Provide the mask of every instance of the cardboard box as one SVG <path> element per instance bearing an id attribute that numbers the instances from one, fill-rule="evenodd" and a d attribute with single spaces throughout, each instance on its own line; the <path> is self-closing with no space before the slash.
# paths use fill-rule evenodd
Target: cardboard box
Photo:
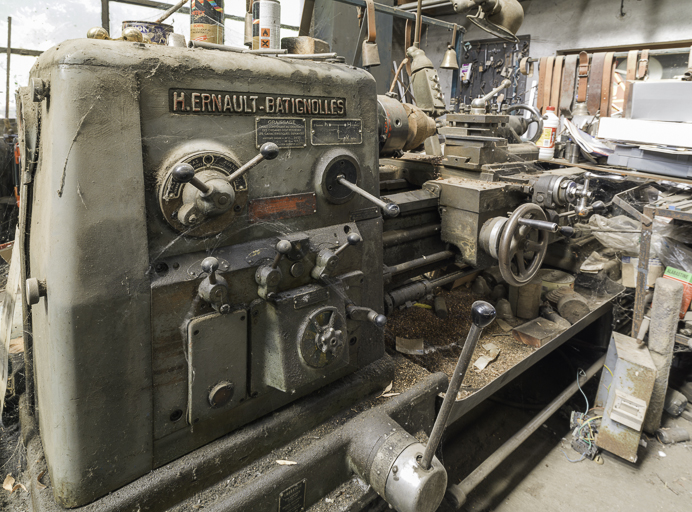
<path id="1" fill-rule="evenodd" d="M 683 283 L 684 287 L 683 298 L 680 313 L 680 319 L 683 319 L 692 301 L 692 274 L 681 270 L 670 267 L 667 267 L 663 277 L 667 279 L 671 279 Z"/>
<path id="2" fill-rule="evenodd" d="M 635 288 L 637 281 L 639 260 L 636 257 L 622 256 L 622 285 L 629 288 Z M 665 269 L 659 259 L 655 258 L 650 258 L 647 276 L 647 287 L 651 288 L 655 286 L 656 279 L 662 276 Z"/>

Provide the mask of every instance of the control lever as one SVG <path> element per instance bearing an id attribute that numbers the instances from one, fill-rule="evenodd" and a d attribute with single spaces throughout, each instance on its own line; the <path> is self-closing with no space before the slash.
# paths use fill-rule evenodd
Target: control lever
<path id="1" fill-rule="evenodd" d="M 276 158 L 279 152 L 279 148 L 274 142 L 267 142 L 262 145 L 260 149 L 260 153 L 253 158 L 230 175 L 227 179 L 228 183 L 232 183 L 245 174 L 264 160 L 271 160 Z"/>
<path id="2" fill-rule="evenodd" d="M 575 231 L 573 227 L 569 226 L 560 226 L 556 223 L 534 219 L 522 218 L 518 220 L 518 224 L 526 226 L 533 229 L 536 229 L 553 233 L 559 233 L 568 238 L 574 235 Z"/>
<path id="3" fill-rule="evenodd" d="M 223 277 L 216 275 L 219 265 L 217 258 L 213 257 L 207 257 L 201 262 L 202 271 L 208 274 L 199 286 L 198 293 L 201 298 L 212 305 L 215 310 L 222 314 L 226 314 L 230 312 L 230 306 L 228 303 L 228 285 L 226 281 Z"/>
<path id="4" fill-rule="evenodd" d="M 359 187 L 346 179 L 345 175 L 340 175 L 336 177 L 336 181 L 349 189 L 367 199 L 381 208 L 386 217 L 395 217 L 399 215 L 400 211 L 400 207 L 395 203 L 387 203 Z"/>
<path id="5" fill-rule="evenodd" d="M 473 99 L 471 103 L 471 114 L 481 115 L 486 113 L 486 102 L 502 90 L 511 86 L 511 81 L 505 78 L 498 87 L 494 89 L 484 96 L 480 98 Z"/>
<path id="6" fill-rule="evenodd" d="M 585 216 L 592 210 L 587 205 L 587 201 L 592 197 L 593 193 L 589 191 L 590 179 L 603 179 L 613 181 L 621 181 L 625 180 L 625 176 L 619 175 L 600 175 L 589 172 L 585 172 L 584 175 L 585 179 L 583 184 L 577 189 L 576 195 L 580 198 L 575 210 L 576 214 L 581 217 Z"/>
<path id="7" fill-rule="evenodd" d="M 387 322 L 387 318 L 385 315 L 379 314 L 375 311 L 366 307 L 355 306 L 353 303 L 346 306 L 346 313 L 349 319 L 360 321 L 369 321 L 379 328 L 383 328 Z"/>
<path id="8" fill-rule="evenodd" d="M 458 392 L 462 383 L 474 351 L 483 329 L 494 321 L 496 314 L 496 309 L 490 304 L 483 301 L 475 301 L 472 306 L 472 324 L 458 361 L 440 410 L 436 419 L 422 458 L 418 464 L 425 470 L 429 470 L 434 455 L 440 442 Z"/>
<path id="9" fill-rule="evenodd" d="M 270 289 L 275 288 L 280 282 L 283 276 L 281 271 L 278 266 L 283 256 L 289 253 L 293 249 L 291 242 L 287 240 L 281 240 L 275 245 L 276 254 L 271 265 L 265 265 L 258 268 L 255 275 L 255 280 L 259 286 L 258 291 L 259 296 L 266 299 L 270 293 Z"/>
<path id="10" fill-rule="evenodd" d="M 347 236 L 347 244 L 344 245 L 336 249 L 323 249 L 317 254 L 316 263 L 311 272 L 313 279 L 319 280 L 329 275 L 336 267 L 338 263 L 340 254 L 349 246 L 356 245 L 362 241 L 361 236 L 356 233 L 352 233 Z"/>
<path id="11" fill-rule="evenodd" d="M 203 180 L 198 177 L 194 167 L 188 163 L 179 163 L 171 171 L 172 178 L 176 183 L 189 184 L 200 192 L 191 195 L 184 191 L 183 195 L 184 203 L 177 212 L 177 220 L 187 226 L 196 224 L 207 218 L 220 215 L 232 208 L 236 200 L 233 182 L 264 160 L 271 160 L 278 156 L 279 148 L 275 143 L 267 142 L 260 147 L 261 152 L 229 176 L 223 174 L 212 169 L 202 171 L 207 179 Z"/>

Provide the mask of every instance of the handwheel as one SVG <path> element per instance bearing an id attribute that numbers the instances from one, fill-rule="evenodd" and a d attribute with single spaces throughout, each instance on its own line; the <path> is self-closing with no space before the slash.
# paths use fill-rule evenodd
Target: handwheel
<path id="1" fill-rule="evenodd" d="M 502 276 L 509 285 L 522 286 L 531 281 L 543 263 L 548 245 L 548 232 L 531 228 L 519 224 L 519 219 L 530 219 L 546 221 L 546 216 L 541 207 L 532 203 L 527 203 L 517 208 L 507 222 L 504 228 L 499 245 L 499 266 Z"/>
<path id="2" fill-rule="evenodd" d="M 529 139 L 528 137 L 519 136 L 520 142 L 531 142 L 536 143 L 540 138 L 543 132 L 543 117 L 535 107 L 529 105 L 517 104 L 509 107 L 507 114 L 516 110 L 525 110 L 531 113 L 531 118 L 527 127 L 527 133 L 528 131 L 528 127 L 533 123 L 537 123 L 537 130 L 533 137 Z"/>

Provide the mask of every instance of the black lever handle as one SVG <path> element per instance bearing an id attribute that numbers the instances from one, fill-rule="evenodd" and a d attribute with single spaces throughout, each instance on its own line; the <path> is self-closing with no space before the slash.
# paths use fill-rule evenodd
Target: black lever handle
<path id="1" fill-rule="evenodd" d="M 212 188 L 195 176 L 195 170 L 189 163 L 180 163 L 175 166 L 172 171 L 173 180 L 179 183 L 189 183 L 205 195 L 209 194 L 212 190 Z"/>
<path id="2" fill-rule="evenodd" d="M 228 182 L 232 183 L 264 160 L 271 160 L 276 158 L 279 153 L 279 149 L 278 145 L 272 142 L 267 142 L 261 146 L 259 154 L 254 157 L 249 161 L 238 169 L 227 178 Z"/>

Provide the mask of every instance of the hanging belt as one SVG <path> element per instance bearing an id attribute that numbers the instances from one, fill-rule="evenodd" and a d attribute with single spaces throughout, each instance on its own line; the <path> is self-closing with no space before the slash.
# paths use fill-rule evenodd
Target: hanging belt
<path id="1" fill-rule="evenodd" d="M 559 110 L 558 114 L 570 115 L 575 91 L 576 70 L 578 55 L 568 55 L 565 59 L 563 75 L 561 87 Z"/>
<path id="2" fill-rule="evenodd" d="M 638 50 L 633 50 L 628 53 L 627 63 L 627 67 L 626 80 L 629 81 L 635 80 L 636 76 Z"/>
<path id="3" fill-rule="evenodd" d="M 552 80 L 555 57 L 548 57 L 546 63 L 546 70 L 544 86 L 543 97 L 543 108 L 541 111 L 542 114 L 545 114 L 546 109 L 549 104 L 551 98 L 551 94 Z"/>
<path id="4" fill-rule="evenodd" d="M 642 80 L 647 76 L 648 72 L 649 54 L 649 50 L 645 49 L 646 50 L 642 50 L 641 57 L 638 63 L 637 79 Z"/>
<path id="5" fill-rule="evenodd" d="M 578 80 L 577 103 L 583 103 L 586 101 L 587 93 L 587 86 L 589 78 L 589 73 L 590 69 L 589 64 L 589 56 L 586 52 L 582 51 L 579 55 L 579 61 L 578 74 L 579 82 Z"/>
<path id="6" fill-rule="evenodd" d="M 613 74 L 614 52 L 609 52 L 605 54 L 605 58 L 603 66 L 603 71 L 601 92 L 600 111 L 601 117 L 609 117 L 611 105 L 611 96 L 613 85 Z"/>
<path id="7" fill-rule="evenodd" d="M 554 68 L 553 73 L 553 78 L 550 102 L 549 105 L 555 107 L 556 111 L 559 107 L 560 99 L 560 93 L 563 68 L 564 56 L 558 56 L 555 60 Z M 555 112 L 559 116 L 559 112 Z"/>
<path id="8" fill-rule="evenodd" d="M 544 89 L 548 57 L 542 57 L 539 62 L 539 78 L 537 94 L 537 100 L 536 107 L 539 111 L 543 112 L 544 100 Z"/>
<path id="9" fill-rule="evenodd" d="M 606 53 L 595 53 L 592 58 L 590 78 L 588 86 L 587 108 L 590 115 L 595 115 L 600 110 L 601 102 L 601 92 L 603 80 L 603 69 Z"/>

